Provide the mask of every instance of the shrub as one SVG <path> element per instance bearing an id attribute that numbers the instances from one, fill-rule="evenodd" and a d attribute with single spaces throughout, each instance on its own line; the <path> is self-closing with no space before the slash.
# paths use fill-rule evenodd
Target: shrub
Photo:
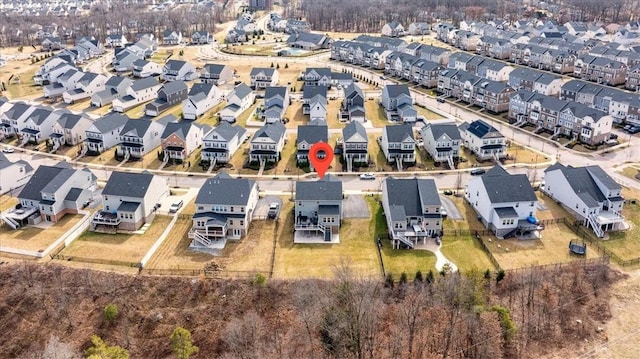
<path id="1" fill-rule="evenodd" d="M 191 355 L 195 354 L 199 352 L 199 348 L 192 343 L 190 331 L 182 327 L 176 327 L 170 337 L 171 343 L 171 348 L 176 357 L 180 359 L 189 359 Z"/>
<path id="2" fill-rule="evenodd" d="M 502 281 L 506 275 L 505 271 L 502 269 L 500 269 L 496 274 L 496 283 L 498 283 Z"/>
<path id="3" fill-rule="evenodd" d="M 116 305 L 112 303 L 106 305 L 103 311 L 103 315 L 106 322 L 111 322 L 116 319 L 118 314 L 118 310 Z"/>
<path id="4" fill-rule="evenodd" d="M 424 280 L 422 272 L 419 270 L 418 270 L 415 275 L 415 277 L 414 282 L 418 283 L 423 281 Z"/>
<path id="5" fill-rule="evenodd" d="M 400 276 L 399 283 L 402 285 L 406 284 L 408 280 L 406 272 L 402 272 Z"/>
<path id="6" fill-rule="evenodd" d="M 265 286 L 267 282 L 267 278 L 263 275 L 259 273 L 258 274 L 257 273 L 252 281 L 252 285 L 257 286 Z"/>
<path id="7" fill-rule="evenodd" d="M 390 273 L 388 273 L 385 278 L 385 287 L 389 288 L 393 288 L 394 286 L 394 279 L 392 274 Z"/>

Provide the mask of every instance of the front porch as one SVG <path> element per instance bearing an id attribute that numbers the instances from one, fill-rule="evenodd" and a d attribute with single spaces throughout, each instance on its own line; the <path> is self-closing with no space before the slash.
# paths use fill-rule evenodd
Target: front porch
<path id="1" fill-rule="evenodd" d="M 174 146 L 169 146 L 163 150 L 163 158 L 167 159 L 179 160 L 183 161 L 188 157 L 186 153 L 186 149 L 182 147 Z"/>

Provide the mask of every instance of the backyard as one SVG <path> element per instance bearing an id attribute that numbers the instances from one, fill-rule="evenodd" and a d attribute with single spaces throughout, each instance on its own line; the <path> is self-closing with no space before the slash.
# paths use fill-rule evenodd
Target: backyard
<path id="1" fill-rule="evenodd" d="M 3 223 L 0 227 L 0 246 L 35 251 L 42 251 L 58 239 L 58 238 L 69 230 L 84 217 L 79 214 L 75 215 L 71 214 L 66 214 L 61 220 L 54 224 L 42 222 L 39 227 L 29 226 L 14 230 Z"/>

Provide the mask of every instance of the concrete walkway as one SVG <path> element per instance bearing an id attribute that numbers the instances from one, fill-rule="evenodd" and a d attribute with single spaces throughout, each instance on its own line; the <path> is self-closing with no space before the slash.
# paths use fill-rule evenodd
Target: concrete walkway
<path id="1" fill-rule="evenodd" d="M 448 264 L 451 271 L 456 272 L 458 271 L 458 267 L 452 262 L 445 257 L 440 250 L 441 245 L 437 245 L 434 240 L 430 240 L 425 244 L 419 244 L 415 246 L 415 250 L 427 250 L 435 254 L 436 258 L 436 262 L 435 266 L 437 271 L 442 271 L 445 264 Z"/>

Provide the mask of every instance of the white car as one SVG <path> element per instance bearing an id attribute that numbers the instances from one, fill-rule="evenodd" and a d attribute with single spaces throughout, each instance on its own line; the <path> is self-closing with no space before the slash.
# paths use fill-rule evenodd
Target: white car
<path id="1" fill-rule="evenodd" d="M 169 211 L 171 213 L 176 213 L 183 205 L 183 200 L 181 200 L 179 201 L 171 204 Z"/>
<path id="2" fill-rule="evenodd" d="M 16 151 L 13 148 L 5 146 L 4 148 L 3 146 L 2 152 L 7 153 L 13 153 Z"/>
<path id="3" fill-rule="evenodd" d="M 371 180 L 375 179 L 375 173 L 371 172 L 367 172 L 360 175 L 360 179 L 365 180 Z"/>

